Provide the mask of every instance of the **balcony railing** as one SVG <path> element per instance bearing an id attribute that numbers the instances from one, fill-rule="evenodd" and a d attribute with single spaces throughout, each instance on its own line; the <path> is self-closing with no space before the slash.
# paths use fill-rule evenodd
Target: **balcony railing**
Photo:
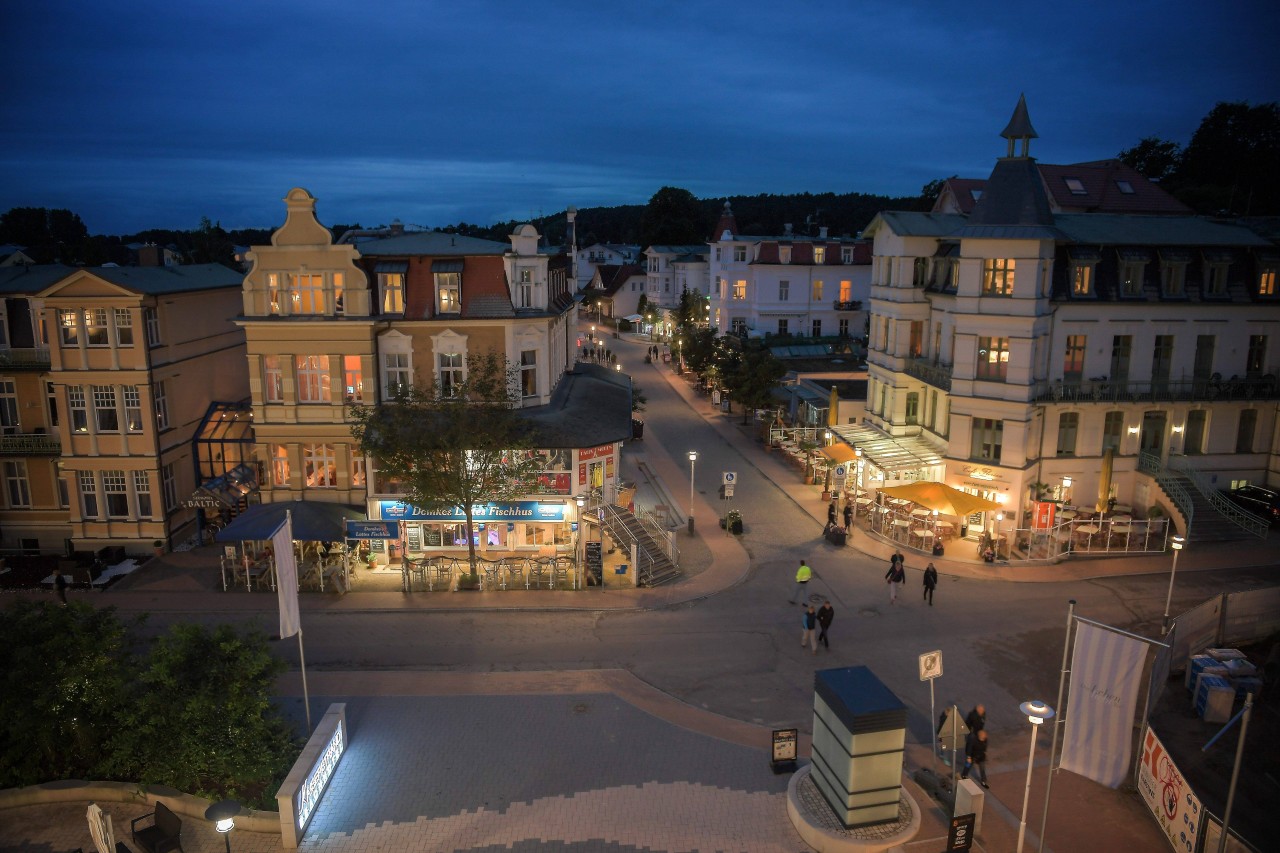
<path id="1" fill-rule="evenodd" d="M 15 370 L 48 370 L 51 366 L 50 350 L 46 348 L 11 348 L 7 349 L 0 349 L 0 369 Z"/>
<path id="2" fill-rule="evenodd" d="M 1107 403 L 1144 402 L 1280 400 L 1280 384 L 1273 375 L 1259 377 L 1234 377 L 1226 379 L 1115 381 L 1103 378 L 1072 382 L 1055 381 L 1037 383 L 1034 393 L 1036 402 Z"/>
<path id="3" fill-rule="evenodd" d="M 57 456 L 61 454 L 60 438 L 56 435 L 38 434 L 22 434 L 18 435 L 6 435 L 0 436 L 0 455 L 46 455 Z"/>
<path id="4" fill-rule="evenodd" d="M 859 311 L 862 307 L 861 301 L 857 300 L 836 300 L 832 303 L 835 311 Z"/>
<path id="5" fill-rule="evenodd" d="M 950 392 L 952 379 L 952 365 L 938 364 L 926 359 L 908 358 L 905 363 L 905 372 L 909 375 L 943 391 Z"/>

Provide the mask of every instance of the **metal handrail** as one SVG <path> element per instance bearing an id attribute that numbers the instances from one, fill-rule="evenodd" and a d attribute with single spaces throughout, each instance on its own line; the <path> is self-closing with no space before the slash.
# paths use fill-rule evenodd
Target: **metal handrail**
<path id="1" fill-rule="evenodd" d="M 1148 451 L 1143 451 L 1139 453 L 1138 467 L 1140 471 L 1150 474 L 1160 487 L 1183 513 L 1187 530 L 1191 529 L 1194 516 L 1194 502 L 1192 497 L 1172 471 L 1165 467 L 1159 455 Z"/>
<path id="2" fill-rule="evenodd" d="M 1122 380 L 1098 379 L 1074 381 L 1040 381 L 1033 386 L 1033 399 L 1038 402 L 1106 402 L 1110 403 L 1262 400 L 1280 399 L 1280 384 L 1273 375 L 1256 377 L 1233 377 L 1229 379 L 1151 380 Z"/>
<path id="3" fill-rule="evenodd" d="M 1170 456 L 1168 463 L 1169 469 L 1185 477 L 1217 511 L 1231 522 L 1251 534 L 1260 538 L 1266 538 L 1269 531 L 1269 522 L 1250 513 L 1225 498 L 1200 471 L 1192 467 L 1184 456 Z"/>
<path id="4" fill-rule="evenodd" d="M 917 358 L 906 358 L 905 363 L 905 372 L 909 375 L 947 392 L 951 390 L 953 366 L 949 365 L 936 363 L 929 359 Z"/>
<path id="5" fill-rule="evenodd" d="M 10 454 L 39 455 L 43 454 L 56 455 L 62 453 L 59 435 L 37 434 L 0 435 L 0 454 Z"/>

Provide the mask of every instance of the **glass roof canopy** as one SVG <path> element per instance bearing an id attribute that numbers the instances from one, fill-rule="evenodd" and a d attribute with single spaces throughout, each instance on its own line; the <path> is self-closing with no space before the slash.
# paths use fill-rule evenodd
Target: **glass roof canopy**
<path id="1" fill-rule="evenodd" d="M 258 489 L 257 469 L 252 456 L 254 439 L 252 411 L 249 399 L 237 402 L 215 402 L 211 404 L 193 440 L 197 470 L 197 481 L 202 484 L 195 493 L 209 495 L 229 506 L 235 506 L 246 495 Z"/>

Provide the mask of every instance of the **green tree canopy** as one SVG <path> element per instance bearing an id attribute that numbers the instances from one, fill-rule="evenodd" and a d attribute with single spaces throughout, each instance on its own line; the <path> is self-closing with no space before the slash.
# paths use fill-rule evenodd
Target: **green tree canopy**
<path id="1" fill-rule="evenodd" d="M 354 405 L 352 433 L 363 453 L 377 458 L 379 472 L 402 485 L 406 502 L 423 509 L 442 510 L 458 507 L 464 512 L 469 531 L 473 525 L 473 507 L 480 502 L 511 500 L 529 492 L 543 463 L 533 449 L 526 422 L 519 417 L 515 402 L 520 395 L 519 372 L 499 353 L 491 351 L 467 356 L 465 378 L 446 387 L 401 386 L 393 401 L 373 406 Z M 476 574 L 475 542 L 467 536 L 470 573 Z"/>
<path id="2" fill-rule="evenodd" d="M 1120 151 L 1119 159 L 1151 180 L 1163 181 L 1173 174 L 1180 162 L 1182 155 L 1181 147 L 1176 143 L 1155 137 L 1144 137 L 1135 147 Z"/>
<path id="3" fill-rule="evenodd" d="M 773 401 L 771 392 L 786 373 L 786 367 L 768 349 L 761 346 L 751 346 L 744 349 L 732 375 L 726 377 L 730 387 L 730 398 L 744 407 L 744 418 L 752 409 L 768 407 Z"/>
<path id="4" fill-rule="evenodd" d="M 704 243 L 713 224 L 700 202 L 688 190 L 664 186 L 652 196 L 641 217 L 640 231 L 642 249 L 655 245 L 686 245 Z"/>

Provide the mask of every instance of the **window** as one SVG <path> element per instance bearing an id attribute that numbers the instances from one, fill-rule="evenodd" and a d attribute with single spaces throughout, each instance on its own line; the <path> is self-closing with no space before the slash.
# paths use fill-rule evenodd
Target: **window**
<path id="1" fill-rule="evenodd" d="M 849 337 L 849 320 L 846 318 L 840 318 L 838 321 L 838 335 L 843 338 Z"/>
<path id="2" fill-rule="evenodd" d="M 1171 373 L 1174 339 L 1172 335 L 1156 335 L 1153 352 L 1151 376 L 1153 384 L 1160 383 L 1168 383 Z"/>
<path id="3" fill-rule="evenodd" d="M 716 262 L 720 262 L 722 259 L 722 247 L 716 247 L 714 252 Z"/>
<path id="4" fill-rule="evenodd" d="M 978 342 L 978 361 L 976 378 L 981 380 L 1002 381 L 1006 379 L 1009 354 L 1007 338 L 979 337 Z"/>
<path id="5" fill-rule="evenodd" d="M 297 314 L 324 314 L 323 276 L 319 274 L 297 273 L 288 275 L 290 294 L 290 313 Z"/>
<path id="6" fill-rule="evenodd" d="M 60 476 L 56 476 L 56 483 L 58 498 L 58 506 L 62 509 L 70 509 L 70 504 L 69 489 L 66 479 Z"/>
<path id="7" fill-rule="evenodd" d="M 823 288 L 824 284 L 822 280 L 815 280 L 812 284 L 812 301 L 817 302 L 823 300 Z"/>
<path id="8" fill-rule="evenodd" d="M 269 298 L 269 313 L 274 314 L 281 314 L 279 273 L 267 273 L 267 286 Z"/>
<path id="9" fill-rule="evenodd" d="M 113 315 L 118 346 L 132 346 L 134 342 L 133 334 L 132 315 L 130 310 L 126 308 L 113 308 Z"/>
<path id="10" fill-rule="evenodd" d="M 1093 269 L 1093 265 L 1089 264 L 1077 264 L 1072 267 L 1072 295 L 1078 297 L 1093 295 L 1092 285 Z"/>
<path id="11" fill-rule="evenodd" d="M 1193 365 L 1193 380 L 1206 381 L 1212 377 L 1216 335 L 1198 335 L 1196 339 L 1196 347 Z"/>
<path id="12" fill-rule="evenodd" d="M 78 346 L 80 342 L 78 312 L 74 310 L 58 309 L 58 321 L 61 343 L 65 346 Z"/>
<path id="13" fill-rule="evenodd" d="M 324 403 L 331 402 L 331 394 L 328 356 L 320 355 L 295 356 L 295 362 L 298 390 L 298 402 L 303 403 Z"/>
<path id="14" fill-rule="evenodd" d="M 405 309 L 404 278 L 404 273 L 378 273 L 378 285 L 381 296 L 382 313 L 393 314 L 403 314 Z"/>
<path id="15" fill-rule="evenodd" d="M 24 460 L 5 461 L 4 470 L 8 507 L 31 507 L 31 496 L 26 464 Z"/>
<path id="16" fill-rule="evenodd" d="M 922 288 L 928 284 L 929 262 L 927 258 L 916 258 L 913 262 L 913 277 L 912 282 L 914 287 Z"/>
<path id="17" fill-rule="evenodd" d="M 359 403 L 364 402 L 363 387 L 362 361 L 360 356 L 349 355 L 343 357 L 344 385 L 344 395 L 346 403 Z"/>
<path id="18" fill-rule="evenodd" d="M 732 298 L 738 300 L 746 299 L 746 280 L 738 280 L 734 282 L 733 289 Z"/>
<path id="19" fill-rule="evenodd" d="M 1136 260 L 1126 260 L 1121 262 L 1119 269 L 1120 295 L 1128 297 L 1142 296 L 1144 262 Z"/>
<path id="20" fill-rule="evenodd" d="M 16 390 L 16 384 L 13 379 L 0 379 L 0 433 L 7 435 L 20 433 L 18 402 Z"/>
<path id="21" fill-rule="evenodd" d="M 1229 264 L 1225 263 L 1208 264 L 1205 269 L 1205 290 L 1207 296 L 1220 297 L 1227 295 L 1227 287 Z"/>
<path id="22" fill-rule="evenodd" d="M 908 355 L 913 358 L 919 358 L 923 355 L 924 321 L 915 320 L 910 322 L 909 329 L 909 348 Z"/>
<path id="23" fill-rule="evenodd" d="M 1235 453 L 1252 453 L 1253 449 L 1257 419 L 1257 409 L 1244 409 L 1240 412 L 1237 431 Z"/>
<path id="24" fill-rule="evenodd" d="M 1104 417 L 1102 448 L 1103 452 L 1109 449 L 1119 453 L 1124 427 L 1124 413 L 1120 411 L 1108 411 Z"/>
<path id="25" fill-rule="evenodd" d="M 1185 428 L 1185 434 L 1183 448 L 1183 453 L 1189 455 L 1198 455 L 1204 453 L 1204 440 L 1206 432 L 1207 411 L 1203 409 L 1193 409 L 1188 412 Z"/>
<path id="26" fill-rule="evenodd" d="M 1115 184 L 1120 193 L 1123 194 L 1130 195 L 1136 193 L 1132 185 L 1129 181 L 1121 180 L 1116 180 Z"/>
<path id="27" fill-rule="evenodd" d="M 99 514 L 98 501 L 94 472 L 79 471 L 78 478 L 81 501 L 81 513 L 83 518 L 89 519 L 98 518 Z"/>
<path id="28" fill-rule="evenodd" d="M 850 265 L 853 261 L 853 247 L 841 247 L 841 263 L 844 265 Z"/>
<path id="29" fill-rule="evenodd" d="M 734 262 L 746 262 L 746 246 L 734 246 Z"/>
<path id="30" fill-rule="evenodd" d="M 1063 180 L 1072 195 L 1086 195 L 1087 191 L 1081 180 L 1077 178 L 1065 177 Z"/>
<path id="31" fill-rule="evenodd" d="M 439 396 L 445 398 L 451 398 L 457 395 L 463 379 L 462 368 L 462 355 L 458 353 L 439 353 L 438 358 L 438 366 L 437 377 Z"/>
<path id="32" fill-rule="evenodd" d="M 333 444 L 303 444 L 302 449 L 302 460 L 304 469 L 305 485 L 310 488 L 331 488 L 336 487 L 336 458 Z"/>
<path id="33" fill-rule="evenodd" d="M 283 382 L 281 357 L 277 355 L 268 355 L 263 357 L 264 373 L 264 388 L 263 397 L 265 403 L 283 403 Z"/>
<path id="34" fill-rule="evenodd" d="M 287 446 L 283 445 L 272 445 L 272 483 L 277 488 L 288 488 L 290 479 L 290 465 Z"/>
<path id="35" fill-rule="evenodd" d="M 777 324 L 777 334 L 780 336 L 789 336 L 789 320 L 785 318 L 779 318 Z"/>
<path id="36" fill-rule="evenodd" d="M 785 280 L 779 281 L 778 294 L 778 301 L 789 301 L 789 281 Z"/>
<path id="37" fill-rule="evenodd" d="M 1059 417 L 1056 456 L 1075 456 L 1079 421 L 1079 414 L 1075 412 L 1062 412 Z"/>
<path id="38" fill-rule="evenodd" d="M 792 260 L 792 246 L 779 246 L 779 260 L 781 264 L 790 264 Z"/>
<path id="39" fill-rule="evenodd" d="M 1258 293 L 1259 296 L 1272 296 L 1276 295 L 1276 267 L 1264 267 L 1260 272 L 1259 276 Z"/>
<path id="40" fill-rule="evenodd" d="M 1015 268 L 1015 259 L 984 259 L 983 264 L 983 273 L 982 296 L 1009 296 L 1013 294 Z"/>
<path id="41" fill-rule="evenodd" d="M 1161 279 L 1162 295 L 1166 297 L 1179 298 L 1185 296 L 1185 281 L 1186 263 L 1168 262 L 1161 265 Z"/>
<path id="42" fill-rule="evenodd" d="M 1249 335 L 1245 368 L 1246 376 L 1251 377 L 1256 377 L 1263 374 L 1266 360 L 1267 336 L 1263 335 Z"/>
<path id="43" fill-rule="evenodd" d="M 1080 382 L 1083 377 L 1087 344 L 1087 336 L 1081 335 L 1072 335 L 1067 337 L 1063 373 L 1063 382 Z"/>
<path id="44" fill-rule="evenodd" d="M 113 386 L 92 386 L 92 396 L 94 408 L 96 429 L 98 433 L 119 431 L 119 421 L 116 400 L 115 390 Z"/>
<path id="45" fill-rule="evenodd" d="M 52 382 L 46 382 L 45 387 L 47 400 L 50 426 L 55 427 L 59 427 L 59 420 L 58 399 L 56 389 Z"/>
<path id="46" fill-rule="evenodd" d="M 1126 335 L 1113 336 L 1110 372 L 1110 379 L 1114 382 L 1127 382 L 1129 375 L 1129 365 L 1132 343 L 1132 336 Z"/>
<path id="47" fill-rule="evenodd" d="M 110 470 L 102 472 L 103 487 L 106 498 L 107 514 L 109 518 L 127 518 L 129 514 L 129 505 L 127 481 L 123 470 Z"/>
<path id="48" fill-rule="evenodd" d="M 169 425 L 169 416 L 167 406 L 167 400 L 165 384 L 162 382 L 156 382 L 153 386 L 153 395 L 156 414 L 157 426 L 159 430 L 167 429 Z"/>
<path id="49" fill-rule="evenodd" d="M 971 448 L 971 458 L 992 461 L 998 463 L 1001 457 L 1003 421 L 984 418 L 974 418 Z"/>
<path id="50" fill-rule="evenodd" d="M 68 386 L 69 407 L 71 419 L 71 432 L 76 433 L 88 433 L 88 418 L 85 392 L 82 386 Z"/>
<path id="51" fill-rule="evenodd" d="M 165 512 L 171 512 L 178 507 L 177 490 L 176 463 L 162 465 L 161 474 L 162 497 Z"/>
<path id="52" fill-rule="evenodd" d="M 852 302 L 852 284 L 851 280 L 841 280 L 839 286 L 839 301 L 845 303 Z"/>
<path id="53" fill-rule="evenodd" d="M 157 346 L 161 344 L 160 330 L 157 311 L 153 308 L 143 308 L 144 323 L 148 346 Z"/>
<path id="54" fill-rule="evenodd" d="M 384 396 L 389 399 L 394 397 L 403 390 L 407 391 L 412 385 L 410 362 L 410 355 L 406 353 L 384 353 L 383 357 L 384 375 Z"/>
<path id="55" fill-rule="evenodd" d="M 821 319 L 814 319 L 812 322 L 812 337 L 819 338 L 822 336 L 822 323 Z"/>
<path id="56" fill-rule="evenodd" d="M 908 425 L 917 425 L 919 422 L 919 394 L 916 392 L 910 392 L 906 394 L 905 407 L 905 423 Z"/>
<path id="57" fill-rule="evenodd" d="M 522 398 L 536 397 L 538 393 L 537 386 L 537 350 L 522 350 L 520 357 L 520 375 Z"/>
<path id="58" fill-rule="evenodd" d="M 825 264 L 826 260 L 826 248 L 821 246 L 815 246 L 813 249 L 813 264 Z"/>
<path id="59" fill-rule="evenodd" d="M 929 394 L 928 428 L 932 431 L 935 427 L 938 406 L 938 398 L 937 391 L 930 389 Z"/>
<path id="60" fill-rule="evenodd" d="M 136 386 L 123 386 L 123 397 L 124 401 L 126 430 L 131 433 L 141 433 L 143 429 L 143 422 L 140 389 Z"/>
<path id="61" fill-rule="evenodd" d="M 352 488 L 365 488 L 367 484 L 367 470 L 366 459 L 362 456 L 353 456 L 352 461 L 351 482 Z"/>
<path id="62" fill-rule="evenodd" d="M 522 308 L 529 308 L 534 307 L 533 288 L 533 272 L 531 269 L 523 268 L 519 270 L 518 278 L 517 301 L 517 307 Z"/>
<path id="63" fill-rule="evenodd" d="M 453 272 L 447 273 L 435 273 L 435 281 L 437 293 L 437 299 L 438 313 L 445 314 L 456 314 L 461 312 L 460 295 L 460 273 Z"/>
<path id="64" fill-rule="evenodd" d="M 87 345 L 95 347 L 105 347 L 110 345 L 108 330 L 108 311 L 104 308 L 97 309 L 85 309 L 84 314 L 84 319 Z"/>
<path id="65" fill-rule="evenodd" d="M 334 295 L 334 306 L 335 314 L 344 314 L 345 281 L 343 273 L 336 272 L 332 274 L 332 279 Z"/>
<path id="66" fill-rule="evenodd" d="M 136 470 L 133 473 L 133 484 L 136 495 L 139 519 L 146 519 L 151 518 L 153 512 L 152 499 L 150 491 L 149 472 Z"/>

